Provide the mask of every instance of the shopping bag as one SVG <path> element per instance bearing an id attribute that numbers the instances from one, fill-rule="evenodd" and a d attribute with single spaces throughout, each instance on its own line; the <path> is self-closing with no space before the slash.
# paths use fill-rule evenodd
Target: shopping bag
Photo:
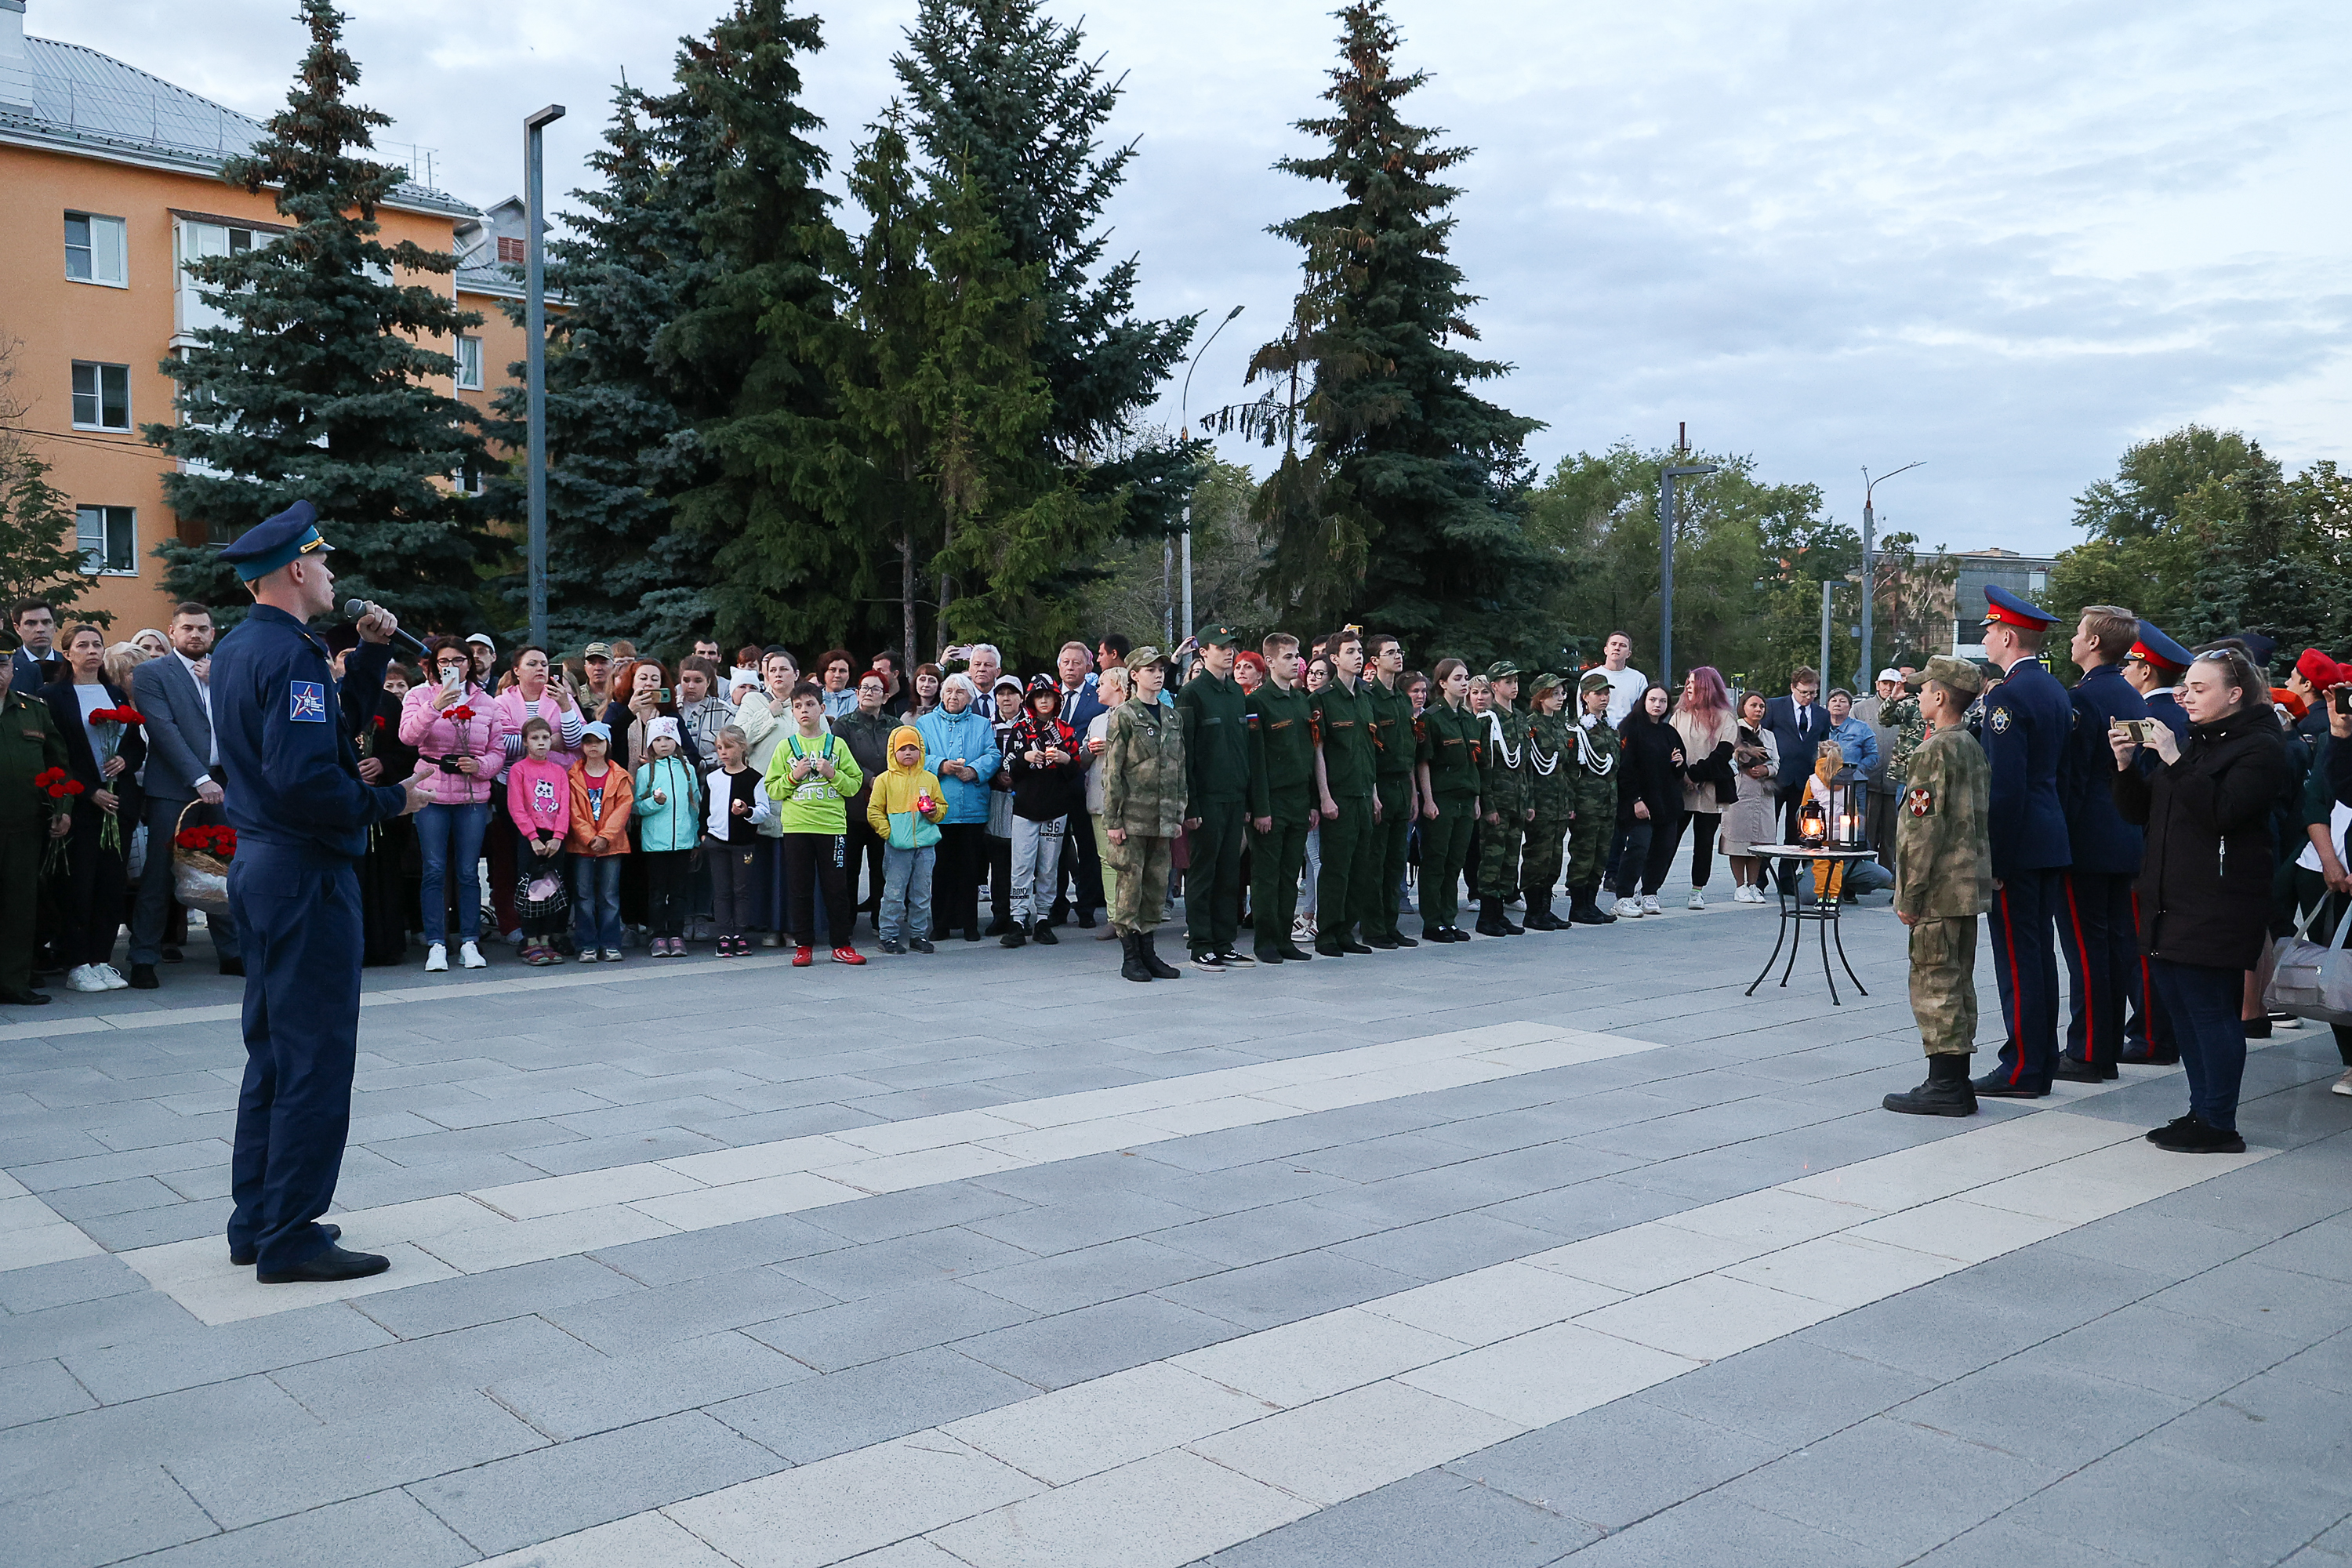
<path id="1" fill-rule="evenodd" d="M 2352 929 L 2352 906 L 2336 924 L 2332 940 L 2324 944 L 2313 940 L 2309 930 L 2327 901 L 2320 900 L 2308 910 L 2289 935 L 2276 940 L 2272 948 L 2272 972 L 2262 992 L 2264 1009 L 2334 1025 L 2352 1025 L 2352 955 L 2343 946 L 2348 929 Z"/>

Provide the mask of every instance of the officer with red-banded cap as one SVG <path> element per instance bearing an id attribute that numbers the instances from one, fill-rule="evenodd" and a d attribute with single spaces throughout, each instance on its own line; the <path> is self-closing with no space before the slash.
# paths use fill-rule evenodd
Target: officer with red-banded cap
<path id="1" fill-rule="evenodd" d="M 2187 744 L 2189 721 L 2173 691 L 2194 658 L 2189 650 L 2145 618 L 2138 625 L 2138 639 L 2126 657 L 2124 675 L 2147 703 L 2149 717 L 2160 719 L 2173 730 L 2178 742 Z"/>
<path id="2" fill-rule="evenodd" d="M 2057 1063 L 2058 970 L 2054 925 L 2063 873 L 2072 859 L 2057 773 L 2074 720 L 2068 691 L 2039 659 L 2053 616 L 2003 588 L 1989 584 L 1981 640 L 1989 658 L 2004 670 L 2004 679 L 1985 697 L 1981 741 L 1990 773 L 1988 826 L 1995 885 L 1988 931 L 2007 1037 L 1996 1069 L 1975 1081 L 1979 1096 L 2037 1098 L 2049 1093 Z"/>

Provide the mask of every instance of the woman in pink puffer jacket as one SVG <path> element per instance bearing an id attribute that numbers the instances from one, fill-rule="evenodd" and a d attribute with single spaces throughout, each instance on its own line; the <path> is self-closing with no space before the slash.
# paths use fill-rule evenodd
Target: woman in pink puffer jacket
<path id="1" fill-rule="evenodd" d="M 506 763 L 501 723 L 489 693 L 470 680 L 470 652 L 464 643 L 438 637 L 428 647 L 433 668 L 404 699 L 399 732 L 403 742 L 419 751 L 417 782 L 432 800 L 415 818 L 422 861 L 422 929 L 428 938 L 427 972 L 447 969 L 446 884 L 454 878 L 458 905 L 462 963 L 469 969 L 485 965 L 478 952 L 479 889 L 474 869 L 490 813 L 489 800 Z"/>

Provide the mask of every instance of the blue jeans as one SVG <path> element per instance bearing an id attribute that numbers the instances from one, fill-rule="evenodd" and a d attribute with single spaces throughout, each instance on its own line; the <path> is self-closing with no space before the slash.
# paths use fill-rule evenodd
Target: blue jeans
<path id="1" fill-rule="evenodd" d="M 2190 1111 L 2210 1128 L 2233 1131 L 2247 1050 L 2242 1016 L 2243 972 L 2149 957 L 2147 969 L 2177 1041 L 2190 1089 Z"/>
<path id="2" fill-rule="evenodd" d="M 880 938 L 887 942 L 911 937 L 928 940 L 931 927 L 931 895 L 936 847 L 907 849 L 886 846 L 884 858 L 886 876 L 878 916 Z"/>
<path id="3" fill-rule="evenodd" d="M 619 909 L 619 889 L 622 856 L 578 856 L 572 858 L 574 942 L 583 952 L 598 947 L 616 952 L 621 948 L 622 928 Z"/>
<path id="4" fill-rule="evenodd" d="M 422 860 L 421 925 L 429 944 L 447 942 L 446 879 L 456 878 L 461 942 L 476 942 L 479 934 L 479 881 L 475 870 L 489 814 L 488 803 L 459 805 L 429 805 L 415 816 Z"/>

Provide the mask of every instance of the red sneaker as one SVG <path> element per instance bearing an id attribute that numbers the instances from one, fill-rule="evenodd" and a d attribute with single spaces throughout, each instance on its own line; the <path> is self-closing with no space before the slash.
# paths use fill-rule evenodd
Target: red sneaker
<path id="1" fill-rule="evenodd" d="M 800 946 L 795 949 L 793 965 L 796 967 L 807 967 L 813 963 L 812 949 L 807 946 Z"/>
<path id="2" fill-rule="evenodd" d="M 854 947 L 843 946 L 833 950 L 832 957 L 835 962 L 853 965 L 863 965 L 866 961 Z"/>

